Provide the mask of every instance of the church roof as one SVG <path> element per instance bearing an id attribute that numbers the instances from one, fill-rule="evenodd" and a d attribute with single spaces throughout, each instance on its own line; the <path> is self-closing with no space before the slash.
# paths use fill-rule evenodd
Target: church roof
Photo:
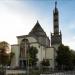
<path id="1" fill-rule="evenodd" d="M 44 31 L 38 21 L 37 22 L 29 34 L 29 35 L 42 36 L 46 36 L 47 37 L 46 33 Z"/>
<path id="2" fill-rule="evenodd" d="M 44 46 L 49 47 L 50 45 L 50 41 L 45 32 L 41 26 L 38 21 L 37 22 L 31 31 L 28 35 L 17 36 L 17 38 L 23 38 L 28 37 L 32 37 L 36 39 L 38 43 Z M 32 40 L 32 42 L 33 42 L 33 41 Z"/>

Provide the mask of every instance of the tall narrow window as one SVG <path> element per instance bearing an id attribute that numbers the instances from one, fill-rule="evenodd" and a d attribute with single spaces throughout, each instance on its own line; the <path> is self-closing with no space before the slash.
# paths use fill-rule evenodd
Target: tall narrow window
<path id="1" fill-rule="evenodd" d="M 28 39 L 24 39 L 21 41 L 20 48 L 20 60 L 19 61 L 20 67 L 25 68 L 26 64 L 27 56 L 27 51 L 29 48 L 29 43 Z"/>

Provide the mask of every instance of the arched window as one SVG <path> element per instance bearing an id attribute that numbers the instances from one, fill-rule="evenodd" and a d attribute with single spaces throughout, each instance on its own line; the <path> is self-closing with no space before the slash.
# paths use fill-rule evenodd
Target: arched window
<path id="1" fill-rule="evenodd" d="M 19 63 L 20 67 L 25 68 L 26 64 L 27 55 L 27 51 L 29 48 L 29 43 L 28 39 L 23 39 L 20 44 L 20 59 Z"/>
<path id="2" fill-rule="evenodd" d="M 21 41 L 20 48 L 20 57 L 26 58 L 27 51 L 29 47 L 29 43 L 28 39 L 24 39 Z"/>

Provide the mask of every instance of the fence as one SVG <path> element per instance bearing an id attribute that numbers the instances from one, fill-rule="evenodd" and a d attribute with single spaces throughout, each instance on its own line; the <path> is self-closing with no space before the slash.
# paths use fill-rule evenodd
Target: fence
<path id="1" fill-rule="evenodd" d="M 4 75 L 75 75 L 75 70 L 68 70 L 67 71 L 65 70 L 66 71 L 62 70 L 58 71 L 60 70 L 55 70 L 49 67 L 43 66 L 44 67 L 39 67 L 41 68 L 37 67 L 29 68 L 29 71 L 25 70 L 13 70 L 9 69 L 11 70 L 6 70 L 6 74 Z M 27 72 L 28 72 L 28 73 L 27 74 Z M 0 73 L 0 75 L 1 75 L 1 74 Z M 2 75 L 3 75 L 3 74 L 2 73 Z"/>
<path id="2" fill-rule="evenodd" d="M 57 72 L 46 74 L 39 74 L 42 75 L 75 75 L 75 71 L 65 71 L 63 72 Z"/>
<path id="3" fill-rule="evenodd" d="M 74 69 L 72 70 L 59 70 L 55 69 L 55 70 L 49 67 L 44 66 L 40 68 L 40 75 L 75 75 L 75 70 Z"/>

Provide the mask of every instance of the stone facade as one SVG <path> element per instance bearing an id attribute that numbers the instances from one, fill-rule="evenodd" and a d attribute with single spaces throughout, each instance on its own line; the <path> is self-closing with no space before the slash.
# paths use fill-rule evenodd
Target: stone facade
<path id="1" fill-rule="evenodd" d="M 14 58 L 13 59 L 11 64 L 12 66 L 16 67 L 16 66 L 20 66 L 20 65 L 22 66 L 21 64 L 26 64 L 24 63 L 26 61 L 26 57 L 25 56 L 26 56 L 26 53 L 25 50 L 27 50 L 27 48 L 28 47 L 26 42 L 26 40 L 28 40 L 29 46 L 33 46 L 33 47 L 36 47 L 38 49 L 38 54 L 37 54 L 38 62 L 37 62 L 37 65 L 39 65 L 41 61 L 44 59 L 49 59 L 50 60 L 51 67 L 54 68 L 54 48 L 52 48 L 50 47 L 50 41 L 45 32 L 42 30 L 39 31 L 38 29 L 42 29 L 39 23 L 37 22 L 31 32 L 28 35 L 23 35 L 23 36 L 17 36 L 17 39 L 18 39 L 18 44 L 17 45 L 13 45 L 11 47 L 12 48 L 12 52 L 14 52 L 15 54 Z M 35 27 L 37 27 L 36 29 L 36 31 L 35 31 Z M 35 31 L 34 33 L 33 30 Z M 39 25 L 39 26 L 36 25 Z M 40 27 L 38 28 L 38 27 Z M 37 33 L 36 32 L 37 31 Z M 40 32 L 38 33 L 38 32 Z M 39 33 L 41 33 L 39 34 Z M 36 33 L 36 34 L 35 34 Z"/>

